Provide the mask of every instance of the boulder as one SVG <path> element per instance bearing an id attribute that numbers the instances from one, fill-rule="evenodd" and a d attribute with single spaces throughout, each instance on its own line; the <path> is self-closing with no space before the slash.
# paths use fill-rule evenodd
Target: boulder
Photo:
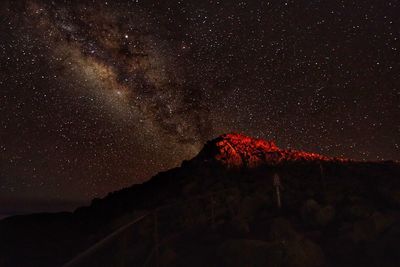
<path id="1" fill-rule="evenodd" d="M 390 216 L 377 212 L 375 212 L 369 217 L 365 219 L 358 221 L 353 224 L 352 238 L 354 242 L 369 241 L 375 240 L 377 238 L 387 229 L 393 224 L 394 220 Z"/>
<path id="2" fill-rule="evenodd" d="M 306 239 L 299 239 L 288 241 L 274 241 L 270 242 L 258 240 L 238 239 L 233 239 L 225 242 L 220 246 L 217 253 L 221 261 L 221 265 L 227 267 L 241 267 L 245 266 L 260 267 L 270 266 L 291 267 L 319 267 L 324 265 L 324 257 L 321 248 L 311 241 Z"/>
<path id="3" fill-rule="evenodd" d="M 167 248 L 161 253 L 160 258 L 160 262 L 161 266 L 167 267 L 172 266 L 170 267 L 177 266 L 178 256 L 175 250 L 171 249 L 172 248 Z"/>
<path id="4" fill-rule="evenodd" d="M 301 213 L 303 221 L 307 224 L 311 226 L 321 227 L 326 225 L 328 224 L 334 219 L 335 215 L 335 209 L 332 205 L 322 206 L 313 199 L 308 199 L 303 205 L 301 209 Z"/>
<path id="5" fill-rule="evenodd" d="M 283 266 L 290 267 L 315 267 L 324 266 L 325 261 L 323 252 L 321 248 L 316 244 L 310 240 L 303 238 L 301 238 L 296 240 L 288 242 L 283 246 L 285 258 L 284 259 Z"/>
<path id="6" fill-rule="evenodd" d="M 282 261 L 283 254 L 278 251 L 276 247 L 267 242 L 258 240 L 238 239 L 226 240 L 219 248 L 217 252 L 218 256 L 221 260 L 221 265 L 227 267 L 238 267 L 249 266 L 256 267 L 275 266 L 279 266 L 276 264 Z"/>
<path id="7" fill-rule="evenodd" d="M 298 238 L 298 234 L 292 226 L 290 222 L 288 220 L 279 217 L 272 220 L 270 228 L 270 239 L 272 240 L 281 242 L 282 241 L 294 240 Z"/>
<path id="8" fill-rule="evenodd" d="M 242 199 L 241 204 L 240 202 L 238 217 L 250 222 L 256 217 L 260 209 L 261 209 L 267 205 L 266 200 L 267 198 L 259 194 L 255 194 L 255 195 L 248 196 Z"/>

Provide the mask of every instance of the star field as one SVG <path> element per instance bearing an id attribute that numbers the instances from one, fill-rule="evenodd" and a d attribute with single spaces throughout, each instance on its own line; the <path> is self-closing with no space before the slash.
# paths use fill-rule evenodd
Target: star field
<path id="1" fill-rule="evenodd" d="M 0 200 L 9 205 L 29 199 L 68 202 L 85 201 L 132 184 L 144 181 L 156 173 L 179 165 L 182 160 L 192 158 L 206 141 L 225 132 L 241 132 L 247 135 L 275 140 L 280 147 L 300 149 L 330 156 L 338 156 L 363 160 L 400 160 L 400 112 L 399 1 L 276 1 L 138 1 L 28 1 L 3 1 L 0 5 L 0 155 Z"/>

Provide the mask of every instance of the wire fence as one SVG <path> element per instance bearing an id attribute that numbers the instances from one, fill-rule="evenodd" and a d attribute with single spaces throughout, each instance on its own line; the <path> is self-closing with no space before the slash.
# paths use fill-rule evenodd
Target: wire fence
<path id="1" fill-rule="evenodd" d="M 229 188 L 212 192 L 193 197 L 184 201 L 178 201 L 160 206 L 135 218 L 102 239 L 63 265 L 63 267 L 96 266 L 114 266 L 118 267 L 131 266 L 160 266 L 159 260 L 160 256 L 160 247 L 165 244 L 171 239 L 192 226 L 200 224 L 214 224 L 217 217 L 229 214 L 231 216 L 236 213 L 234 201 L 237 197 L 235 195 L 240 194 L 237 188 Z M 144 246 L 147 251 L 142 251 Z"/>
<path id="2" fill-rule="evenodd" d="M 238 214 L 239 203 L 242 192 L 237 186 L 228 188 L 199 195 L 183 200 L 178 200 L 158 207 L 152 210 L 139 215 L 120 228 L 105 237 L 62 266 L 65 267 L 87 267 L 94 266 L 98 267 L 105 266 L 123 267 L 130 266 L 141 266 L 145 267 L 154 266 L 160 267 L 160 248 L 164 246 L 171 240 L 193 226 L 203 224 L 209 224 L 214 225 L 219 218 L 226 216 L 232 217 Z M 268 179 L 264 179 L 254 187 L 264 187 L 268 195 L 277 198 L 275 202 L 279 210 L 281 203 L 279 191 L 281 185 L 281 180 L 276 172 Z M 320 181 L 322 186 L 325 187 L 325 178 L 323 166 L 319 165 Z"/>

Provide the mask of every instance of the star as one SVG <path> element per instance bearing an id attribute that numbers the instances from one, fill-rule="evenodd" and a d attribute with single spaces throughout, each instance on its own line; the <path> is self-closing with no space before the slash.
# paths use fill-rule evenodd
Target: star
<path id="1" fill-rule="evenodd" d="M 64 1 L 22 0 L 19 4 L 6 0 L 1 2 L 0 47 L 0 141 L 2 173 L 0 179 L 0 195 L 15 198 L 29 196 L 87 201 L 94 196 L 103 196 L 107 193 L 135 183 L 141 183 L 160 171 L 179 166 L 183 160 L 191 158 L 197 154 L 205 142 L 223 133 L 236 132 L 265 139 L 274 139 L 280 147 L 304 150 L 334 157 L 339 156 L 361 160 L 391 159 L 400 160 L 399 95 L 396 76 L 400 71 L 400 64 L 397 59 L 399 32 L 395 30 L 397 4 L 392 2 L 374 6 L 359 2 L 356 13 L 352 7 L 334 3 L 328 6 L 321 3 L 270 3 L 251 1 L 236 4 L 220 1 L 182 1 L 166 4 L 161 1 L 68 2 Z"/>

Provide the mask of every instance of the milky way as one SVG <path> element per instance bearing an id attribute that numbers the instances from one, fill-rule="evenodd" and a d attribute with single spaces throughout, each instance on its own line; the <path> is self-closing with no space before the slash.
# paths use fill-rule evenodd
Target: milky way
<path id="1" fill-rule="evenodd" d="M 70 71 L 72 76 L 76 79 L 87 81 L 92 89 L 94 96 L 106 98 L 112 108 L 116 109 L 131 120 L 139 121 L 148 132 L 160 131 L 178 142 L 186 143 L 201 139 L 202 135 L 205 131 L 204 126 L 195 123 L 205 115 L 200 104 L 202 99 L 193 89 L 184 83 L 183 63 L 176 59 L 176 47 L 171 48 L 163 35 L 166 31 L 162 26 L 157 26 L 157 20 L 146 18 L 146 13 L 140 9 L 125 13 L 123 7 L 116 7 L 110 11 L 107 5 L 96 6 L 83 4 L 74 6 L 44 5 L 28 3 L 28 23 L 34 21 L 33 27 L 39 27 L 39 34 L 46 33 L 49 37 L 43 40 L 46 45 L 50 46 L 54 56 L 62 59 L 60 65 Z"/>
<path id="2" fill-rule="evenodd" d="M 364 160 L 400 159 L 399 27 L 398 2 L 353 2 L 285 1 L 281 2 L 243 1 L 232 3 L 224 1 L 192 1 L 29 1 L 1 1 L 0 58 L 1 117 L 0 200 L 16 203 L 28 199 L 67 201 L 85 201 L 131 184 L 144 181 L 157 172 L 179 165 L 182 160 L 193 157 L 205 141 L 225 132 L 241 132 L 252 136 L 275 140 L 280 147 L 301 149 L 331 156 L 338 156 Z"/>

